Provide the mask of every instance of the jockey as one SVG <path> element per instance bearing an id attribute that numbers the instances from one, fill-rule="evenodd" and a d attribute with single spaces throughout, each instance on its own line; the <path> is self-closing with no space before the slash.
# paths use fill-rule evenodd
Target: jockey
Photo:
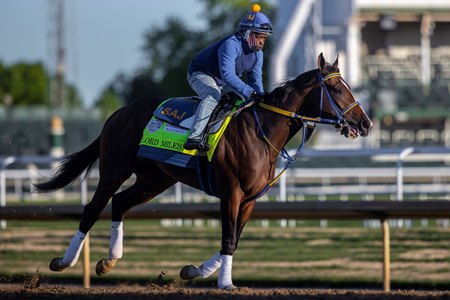
<path id="1" fill-rule="evenodd" d="M 262 82 L 263 50 L 266 39 L 272 32 L 272 25 L 270 19 L 264 14 L 260 12 L 259 4 L 253 4 L 251 12 L 246 13 L 240 21 L 237 32 L 214 43 L 200 51 L 194 58 L 188 68 L 187 80 L 193 89 L 201 98 L 188 139 L 184 145 L 185 149 L 190 150 L 197 149 L 201 151 L 207 151 L 211 147 L 203 139 L 205 129 L 213 111 L 218 104 L 222 95 L 232 91 L 240 95 L 247 100 L 256 100 L 265 93 Z M 247 83 L 239 79 L 243 74 L 247 74 Z"/>

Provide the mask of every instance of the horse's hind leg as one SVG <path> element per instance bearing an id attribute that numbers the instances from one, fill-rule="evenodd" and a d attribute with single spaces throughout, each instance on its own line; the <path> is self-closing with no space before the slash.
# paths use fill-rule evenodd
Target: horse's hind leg
<path id="1" fill-rule="evenodd" d="M 109 251 L 109 260 L 102 259 L 97 263 L 96 268 L 96 273 L 100 276 L 110 271 L 115 265 L 118 259 L 122 258 L 123 250 L 123 225 L 122 221 L 112 221 L 111 231 L 111 235 Z M 118 193 L 113 196 L 111 202 L 114 203 L 119 199 L 125 198 L 134 192 L 134 185 L 119 193 Z"/>
<path id="2" fill-rule="evenodd" d="M 97 275 L 102 275 L 110 271 L 115 265 L 118 259 L 122 258 L 123 252 L 123 218 L 126 212 L 133 207 L 146 202 L 152 199 L 174 184 L 176 181 L 162 173 L 156 172 L 159 174 L 140 174 L 137 176 L 136 183 L 131 187 L 115 195 L 112 199 L 112 220 L 111 235 L 109 251 L 109 259 L 102 259 L 97 263 L 96 270 Z"/>
<path id="3" fill-rule="evenodd" d="M 56 258 L 52 260 L 49 266 L 50 270 L 55 271 L 61 271 L 68 267 L 74 266 L 78 260 L 82 248 L 85 240 L 85 236 L 99 218 L 101 212 L 105 207 L 109 200 L 126 179 L 125 177 L 121 180 L 106 180 L 111 178 L 105 179 L 101 177 L 93 198 L 84 208 L 82 218 L 80 222 L 79 228 L 73 237 L 63 257 L 61 258 Z"/>

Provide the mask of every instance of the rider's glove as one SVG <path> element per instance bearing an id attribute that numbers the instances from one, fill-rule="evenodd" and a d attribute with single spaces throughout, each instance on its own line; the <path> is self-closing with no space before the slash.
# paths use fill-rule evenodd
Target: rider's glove
<path id="1" fill-rule="evenodd" d="M 256 92 L 254 92 L 256 91 L 252 92 L 248 100 L 247 101 L 263 102 L 264 101 L 264 97 Z"/>

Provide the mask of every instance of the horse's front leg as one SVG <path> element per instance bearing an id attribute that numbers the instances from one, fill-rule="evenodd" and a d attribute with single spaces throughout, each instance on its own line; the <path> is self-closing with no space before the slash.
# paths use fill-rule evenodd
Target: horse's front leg
<path id="1" fill-rule="evenodd" d="M 188 280 L 194 279 L 195 277 L 207 278 L 213 274 L 220 268 L 218 283 L 218 288 L 226 290 L 232 290 L 236 288 L 233 284 L 231 276 L 233 253 L 236 248 L 236 224 L 238 212 L 235 209 L 230 209 L 228 202 L 222 201 L 221 204 L 222 232 L 222 250 L 214 254 L 213 256 L 198 267 L 193 265 L 186 266 L 181 269 L 180 274 L 181 279 Z M 232 211 L 236 211 L 237 212 L 229 214 Z"/>
<path id="2" fill-rule="evenodd" d="M 222 249 L 205 262 L 199 267 L 192 265 L 190 265 L 183 267 L 180 273 L 180 277 L 185 280 L 189 280 L 198 277 L 206 278 L 213 274 L 216 270 L 220 268 L 220 271 L 218 281 L 218 288 L 226 290 L 232 290 L 236 288 L 232 282 L 232 260 L 234 251 L 237 249 L 238 242 L 243 229 L 249 219 L 256 201 L 246 202 L 241 204 L 221 201 L 222 232 Z"/>
<path id="3" fill-rule="evenodd" d="M 235 226 L 237 217 L 237 213 L 235 213 L 230 216 L 228 212 L 230 212 L 228 202 L 221 200 L 221 207 L 222 231 L 222 250 L 217 252 L 210 258 L 199 266 L 189 265 L 183 267 L 180 272 L 180 277 L 184 280 L 190 280 L 197 277 L 208 278 L 220 268 L 222 269 L 224 254 L 227 262 L 226 264 L 228 267 L 227 276 L 219 275 L 219 288 L 223 289 L 229 286 L 228 290 L 235 288 L 231 280 L 231 266 L 230 261 L 235 248 Z M 226 280 L 221 280 L 221 278 L 226 278 Z"/>
<path id="4" fill-rule="evenodd" d="M 220 271 L 218 281 L 218 288 L 226 290 L 232 290 L 236 288 L 232 282 L 232 262 L 233 254 L 237 244 L 236 241 L 236 228 L 239 211 L 239 201 L 221 200 L 222 237 L 222 244 L 221 251 L 213 255 L 210 259 L 206 261 L 199 267 L 192 265 L 184 266 L 180 272 L 180 277 L 185 280 L 189 280 L 198 277 L 206 278 L 213 274 L 216 270 L 220 268 Z"/>
<path id="5" fill-rule="evenodd" d="M 238 219 L 237 232 L 236 239 L 235 250 L 237 249 L 241 234 L 244 228 L 251 216 L 251 214 L 256 203 L 256 199 L 254 199 L 254 200 L 241 203 L 240 208 Z"/>
<path id="6" fill-rule="evenodd" d="M 228 199 L 221 199 L 221 208 L 220 206 L 222 225 L 222 234 L 221 249 L 220 253 L 222 258 L 218 281 L 218 288 L 226 290 L 232 290 L 236 288 L 232 281 L 232 268 L 233 254 L 237 245 L 237 226 L 240 207 L 240 201 L 232 198 Z"/>
<path id="7" fill-rule="evenodd" d="M 232 201 L 228 202 L 222 201 L 221 205 L 222 225 L 222 248 L 221 252 L 222 256 L 222 261 L 218 281 L 218 287 L 225 290 L 232 290 L 236 288 L 232 282 L 232 264 L 234 252 L 237 248 L 240 236 L 242 231 L 250 217 L 254 207 L 255 201 L 239 203 L 233 202 Z"/>
<path id="8" fill-rule="evenodd" d="M 222 257 L 219 250 L 218 252 L 214 254 L 211 258 L 201 264 L 199 267 L 194 265 L 188 265 L 183 267 L 180 272 L 180 277 L 184 280 L 189 280 L 193 279 L 197 277 L 206 278 L 210 277 L 213 274 L 219 269 L 222 263 Z"/>

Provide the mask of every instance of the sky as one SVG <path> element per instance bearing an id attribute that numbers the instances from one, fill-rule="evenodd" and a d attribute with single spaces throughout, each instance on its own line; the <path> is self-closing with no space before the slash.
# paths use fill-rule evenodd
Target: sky
<path id="1" fill-rule="evenodd" d="M 200 28 L 205 25 L 201 17 L 204 8 L 202 2 L 197 0 L 71 0 L 64 1 L 65 9 L 65 16 L 66 78 L 68 82 L 75 84 L 80 92 L 86 107 L 91 107 L 102 91 L 119 72 L 130 74 L 139 68 L 144 56 L 142 49 L 144 33 L 153 27 L 163 25 L 168 16 L 176 16 L 182 19 L 191 29 Z M 55 65 L 55 55 L 52 55 L 50 44 L 52 12 L 56 10 L 51 8 L 52 0 L 0 0 L 0 62 L 9 65 L 20 61 L 31 62 L 44 62 L 48 69 Z"/>

